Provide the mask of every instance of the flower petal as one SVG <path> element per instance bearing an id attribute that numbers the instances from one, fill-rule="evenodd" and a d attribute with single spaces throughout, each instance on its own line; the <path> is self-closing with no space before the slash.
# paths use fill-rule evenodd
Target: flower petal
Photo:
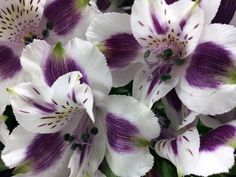
<path id="1" fill-rule="evenodd" d="M 156 151 L 158 155 L 171 161 L 176 167 L 179 175 L 186 175 L 191 174 L 191 173 L 197 164 L 198 162 L 199 149 L 200 145 L 200 140 L 198 132 L 196 128 L 191 128 L 187 130 L 187 131 L 180 135 L 175 138 L 169 139 L 164 139 L 157 142 L 155 146 Z"/>
<path id="2" fill-rule="evenodd" d="M 133 88 L 133 96 L 137 99 L 145 104 L 150 108 L 151 108 L 155 101 L 159 100 L 161 98 L 167 94 L 178 82 L 180 73 L 181 73 L 181 66 L 175 66 L 168 64 L 164 64 L 162 65 L 157 67 L 151 70 L 152 71 L 150 74 L 150 68 L 146 66 L 141 67 L 137 72 L 134 79 Z"/>
<path id="3" fill-rule="evenodd" d="M 131 63 L 136 62 L 134 61 L 140 56 L 141 50 L 140 46 L 132 34 L 130 23 L 130 17 L 128 14 L 112 13 L 106 13 L 101 15 L 94 19 L 94 20 L 90 25 L 86 34 L 88 40 L 95 42 L 99 48 L 104 54 L 106 56 L 107 62 L 109 66 L 112 70 L 117 70 L 127 66 Z"/>
<path id="4" fill-rule="evenodd" d="M 99 13 L 99 11 L 88 2 L 80 0 L 76 1 L 77 0 L 69 0 L 65 2 L 64 0 L 53 0 L 51 1 L 47 1 L 44 12 L 43 18 L 40 25 L 42 27 L 47 28 L 47 24 L 52 24 L 52 29 L 48 29 L 49 35 L 47 38 L 47 40 L 50 44 L 54 44 L 55 42 L 60 41 L 64 44 L 68 42 L 70 40 L 76 37 L 80 37 L 81 39 L 85 39 L 85 32 L 86 32 L 89 25 L 94 17 L 96 17 Z M 60 8 L 60 11 L 58 11 L 58 8 Z"/>
<path id="5" fill-rule="evenodd" d="M 27 130 L 32 132 L 41 133 L 51 133 L 59 131 L 71 121 L 74 119 L 80 119 L 82 111 L 86 111 L 92 120 L 94 120 L 93 111 L 93 97 L 90 88 L 85 84 L 81 84 L 78 78 L 81 74 L 77 72 L 73 72 L 75 73 L 70 73 L 63 76 L 58 79 L 51 88 L 40 86 L 35 85 L 30 83 L 24 83 L 17 86 L 14 89 L 9 91 L 11 94 L 11 103 L 13 107 L 13 110 L 19 123 Z"/>
<path id="6" fill-rule="evenodd" d="M 149 153 L 147 146 L 150 140 L 157 137 L 160 133 L 159 129 L 159 125 L 153 113 L 144 105 L 140 103 L 136 100 L 130 97 L 115 95 L 117 96 L 109 96 L 101 103 L 100 107 L 104 113 L 104 119 L 106 127 L 108 141 L 107 144 L 107 151 L 106 158 L 112 170 L 116 175 L 125 177 L 132 176 L 140 176 L 144 175 L 147 171 L 151 169 L 153 162 L 153 157 Z M 123 163 L 116 163 L 121 161 Z"/>
<path id="7" fill-rule="evenodd" d="M 102 54 L 92 43 L 88 42 L 75 38 L 68 43 L 63 49 L 65 52 L 66 58 L 61 58 L 59 61 L 51 58 L 52 48 L 47 43 L 43 41 L 39 41 L 35 40 L 32 44 L 28 45 L 24 51 L 21 58 L 21 62 L 23 67 L 32 77 L 32 82 L 44 79 L 50 86 L 60 76 L 68 72 L 75 71 L 80 71 L 83 76 L 83 82 L 89 84 L 93 90 L 94 95 L 97 97 L 109 93 L 112 83 L 111 74 L 108 67 L 107 68 L 105 58 Z M 32 62 L 32 57 L 35 59 Z M 60 60 L 62 63 L 61 65 Z"/>
<path id="8" fill-rule="evenodd" d="M 34 134 L 27 132 L 21 127 L 17 127 L 10 136 L 10 139 L 2 152 L 2 158 L 5 164 L 11 168 L 16 167 L 21 167 L 25 166 L 26 170 L 25 172 L 18 170 L 18 173 L 24 173 L 24 176 L 28 177 L 32 176 L 39 177 L 56 176 L 61 177 L 68 176 L 69 172 L 69 168 L 66 168 L 66 163 L 68 163 L 68 159 L 70 152 L 70 148 L 66 148 L 66 145 L 62 134 L 59 132 L 55 134 Z M 14 171 L 17 172 L 17 170 Z"/>
<path id="9" fill-rule="evenodd" d="M 214 23 L 216 23 L 229 24 L 229 23 L 232 19 L 235 13 L 236 9 L 236 4 L 234 0 L 221 0 L 221 3 L 218 11 L 215 17 L 212 21 Z"/>
<path id="10" fill-rule="evenodd" d="M 202 176 L 208 176 L 213 174 L 222 173 L 228 173 L 230 168 L 233 166 L 234 162 L 234 147 L 231 147 L 232 144 L 235 143 L 236 137 L 236 122 L 232 121 L 231 123 L 225 124 L 211 131 L 205 135 L 201 137 L 200 153 L 198 165 L 195 166 L 195 169 L 193 173 L 194 174 Z"/>
<path id="11" fill-rule="evenodd" d="M 190 109 L 196 112 L 206 114 L 221 114 L 229 111 L 235 107 L 235 101 L 236 95 L 234 94 L 236 88 L 234 82 L 234 69 L 235 71 L 234 60 L 236 55 L 235 50 L 235 38 L 232 38 L 232 35 L 236 35 L 236 30 L 234 27 L 225 25 L 213 24 L 205 28 L 204 33 L 200 42 L 195 51 L 192 55 L 190 63 L 188 67 L 184 76 L 176 88 L 178 95 L 183 103 Z M 216 39 L 215 36 L 219 36 Z"/>

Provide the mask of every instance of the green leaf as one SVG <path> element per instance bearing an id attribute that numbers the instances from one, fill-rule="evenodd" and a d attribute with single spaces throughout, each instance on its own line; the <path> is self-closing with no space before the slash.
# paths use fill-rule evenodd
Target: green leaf
<path id="1" fill-rule="evenodd" d="M 100 170 L 103 172 L 106 177 L 119 177 L 115 175 L 111 170 L 106 160 L 104 159 L 101 166 L 100 165 Z"/>

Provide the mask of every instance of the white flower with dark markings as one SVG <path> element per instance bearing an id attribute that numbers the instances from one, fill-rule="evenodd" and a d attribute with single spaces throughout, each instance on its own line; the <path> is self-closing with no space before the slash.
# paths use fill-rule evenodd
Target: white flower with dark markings
<path id="1" fill-rule="evenodd" d="M 13 132 L 9 141 L 5 143 L 5 148 L 2 154 L 2 158 L 8 167 L 16 167 L 15 173 L 25 176 L 44 176 L 61 177 L 68 176 L 72 177 L 93 176 L 98 173 L 97 171 L 98 167 L 105 156 L 111 168 L 116 175 L 127 177 L 136 177 L 141 176 L 150 170 L 153 164 L 153 158 L 148 149 L 151 140 L 155 138 L 159 135 L 159 125 L 156 117 L 146 106 L 131 97 L 121 96 L 107 96 L 111 88 L 111 74 L 106 64 L 104 56 L 99 51 L 96 46 L 88 42 L 75 38 L 68 43 L 65 47 L 59 43 L 52 47 L 44 41 L 35 41 L 27 46 L 23 53 L 21 60 L 23 68 L 29 73 L 34 82 L 23 83 L 7 90 L 11 96 L 11 102 L 15 116 L 20 125 Z M 16 145 L 21 140 L 23 143 Z M 13 158 L 16 154 L 18 158 Z M 130 167 L 131 162 L 134 164 Z"/>

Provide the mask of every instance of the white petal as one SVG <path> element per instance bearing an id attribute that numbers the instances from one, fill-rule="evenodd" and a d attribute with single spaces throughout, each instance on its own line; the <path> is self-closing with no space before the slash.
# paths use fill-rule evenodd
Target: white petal
<path id="1" fill-rule="evenodd" d="M 235 64 L 236 51 L 235 47 L 236 41 L 232 36 L 236 35 L 236 28 L 228 25 L 213 24 L 206 27 L 200 40 L 199 47 L 209 45 L 216 46 L 218 54 L 214 52 L 212 52 L 214 48 L 210 49 L 206 48 L 200 52 L 202 53 L 200 58 L 195 57 L 195 59 L 192 58 L 188 67 L 179 84 L 177 85 L 176 90 L 182 102 L 190 109 L 194 111 L 199 113 L 215 115 L 216 114 L 221 114 L 229 111 L 235 107 L 236 105 L 235 101 L 236 97 L 236 85 L 230 81 L 228 72 L 230 72 L 231 67 L 233 68 Z M 215 64 L 216 64 L 221 62 L 220 71 Z M 221 74 L 221 69 L 226 71 L 226 76 Z M 203 54 L 207 49 L 208 55 Z M 220 61 L 221 57 L 225 57 L 224 60 Z M 223 54 L 226 50 L 227 56 Z M 218 83 L 218 78 L 222 78 Z M 219 58 L 218 52 L 221 56 Z M 214 36 L 218 36 L 217 38 Z M 196 50 L 198 50 L 198 46 Z M 203 60 L 200 62 L 198 61 Z"/>
<path id="2" fill-rule="evenodd" d="M 215 17 L 221 3 L 221 0 L 207 1 L 209 0 L 202 0 L 200 3 L 200 7 L 203 9 L 204 13 L 205 20 L 205 24 L 210 24 L 214 17 Z"/>
<path id="3" fill-rule="evenodd" d="M 147 107 L 140 103 L 136 100 L 130 97 L 116 95 L 107 97 L 100 106 L 104 113 L 104 120 L 106 125 L 108 142 L 107 143 L 107 148 L 108 148 L 106 156 L 109 165 L 114 173 L 119 176 L 130 177 L 137 177 L 143 175 L 151 169 L 153 162 L 153 158 L 148 151 L 147 144 L 138 144 L 140 139 L 142 140 L 149 141 L 154 138 L 158 136 L 160 132 L 159 127 L 157 120 L 151 111 Z"/>
<path id="4" fill-rule="evenodd" d="M 66 48 L 69 56 L 77 60 L 88 80 L 88 82 L 92 89 L 94 94 L 96 98 L 97 97 L 103 96 L 108 94 L 111 88 L 112 82 L 111 74 L 109 69 L 107 66 L 105 58 L 102 54 L 96 47 L 96 46 L 89 42 L 81 40 L 77 38 L 75 38 L 68 43 L 65 48 Z"/>
<path id="5" fill-rule="evenodd" d="M 198 161 L 199 150 L 200 144 L 200 140 L 198 132 L 196 128 L 191 128 L 187 130 L 187 131 L 175 138 L 169 139 L 164 139 L 157 142 L 155 146 L 156 151 L 158 155 L 171 161 L 177 168 L 178 174 L 181 175 L 186 175 L 191 174 L 191 173 L 195 167 Z"/>

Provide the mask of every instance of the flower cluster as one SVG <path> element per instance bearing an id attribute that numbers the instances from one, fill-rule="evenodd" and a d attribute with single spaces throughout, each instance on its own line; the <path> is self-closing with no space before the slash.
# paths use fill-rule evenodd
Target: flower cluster
<path id="1" fill-rule="evenodd" d="M 113 174 L 122 177 L 160 176 L 159 170 L 154 168 L 159 159 L 166 159 L 175 165 L 179 177 L 191 174 L 205 176 L 220 173 L 227 173 L 234 164 L 234 151 L 236 147 L 236 71 L 236 26 L 234 14 L 236 7 L 236 2 L 232 0 L 136 0 L 132 3 L 123 1 L 93 0 L 1 0 L 0 7 L 0 140 L 4 146 L 1 152 L 1 159 L 8 168 L 13 169 L 13 175 L 23 177 L 112 177 L 104 171 L 103 166 L 109 166 Z M 10 129 L 7 123 L 9 117 L 5 108 L 10 105 L 18 125 Z M 131 85 L 126 94 L 118 91 L 126 88 Z M 200 124 L 208 129 L 204 132 L 199 129 Z M 113 93 L 117 86 L 118 93 Z"/>

